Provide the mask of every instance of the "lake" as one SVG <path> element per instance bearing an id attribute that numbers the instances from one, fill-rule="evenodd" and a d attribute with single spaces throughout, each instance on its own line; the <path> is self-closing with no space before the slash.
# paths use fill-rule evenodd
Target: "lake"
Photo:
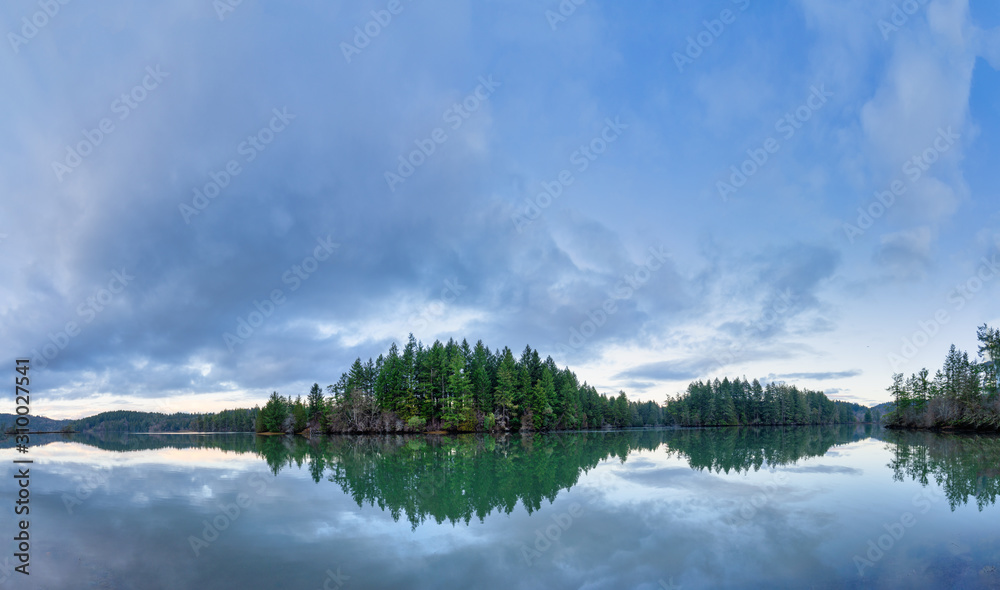
<path id="1" fill-rule="evenodd" d="M 1000 588 L 1000 438 L 992 436 L 901 432 L 863 426 L 679 429 L 522 435 L 278 437 L 243 435 L 34 435 L 28 455 L 17 454 L 10 439 L 0 444 L 4 470 L 2 535 L 13 537 L 14 459 L 30 457 L 30 577 L 13 572 L 15 541 L 2 543 L 0 587 L 61 589 L 368 588 L 643 588 Z"/>

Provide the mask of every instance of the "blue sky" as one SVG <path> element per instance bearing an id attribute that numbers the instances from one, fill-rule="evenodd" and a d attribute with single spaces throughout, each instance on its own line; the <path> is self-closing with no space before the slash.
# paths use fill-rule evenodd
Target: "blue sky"
<path id="1" fill-rule="evenodd" d="M 950 343 L 974 352 L 976 325 L 999 324 L 1000 201 L 995 176 L 1000 125 L 1000 8 L 989 2 L 758 1 L 644 2 L 272 2 L 190 0 L 163 4 L 9 2 L 0 11 L 7 46 L 0 53 L 0 134 L 0 327 L 4 358 L 34 358 L 34 413 L 71 418 L 107 409 L 212 410 L 260 403 L 272 389 L 292 396 L 335 381 L 354 358 L 376 356 L 411 333 L 425 343 L 456 337 L 520 351 L 528 343 L 605 392 L 661 401 L 695 379 L 742 376 L 782 380 L 862 403 L 886 401 L 891 373 L 939 368 Z"/>

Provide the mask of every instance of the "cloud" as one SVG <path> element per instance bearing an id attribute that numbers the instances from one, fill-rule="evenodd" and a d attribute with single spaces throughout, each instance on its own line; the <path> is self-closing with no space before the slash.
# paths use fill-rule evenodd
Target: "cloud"
<path id="1" fill-rule="evenodd" d="M 708 367 L 707 363 L 696 363 L 672 361 L 664 361 L 637 366 L 619 373 L 614 377 L 624 379 L 645 379 L 675 381 L 693 380 L 699 378 Z"/>
<path id="2" fill-rule="evenodd" d="M 493 348 L 528 344 L 570 366 L 584 379 L 605 382 L 614 375 L 649 397 L 660 397 L 659 382 L 704 378 L 722 372 L 772 372 L 773 364 L 805 355 L 843 353 L 830 343 L 846 335 L 841 315 L 855 304 L 839 288 L 858 277 L 939 283 L 947 278 L 937 261 L 963 249 L 959 242 L 969 227 L 980 222 L 981 186 L 991 186 L 991 170 L 977 172 L 969 163 L 972 156 L 991 162 L 992 111 L 969 105 L 993 95 L 992 81 L 976 73 L 977 55 L 997 67 L 998 30 L 978 28 L 965 2 L 931 3 L 887 40 L 878 35 L 877 21 L 892 12 L 892 2 L 802 0 L 796 7 L 760 6 L 747 11 L 681 76 L 662 76 L 672 51 L 680 50 L 707 17 L 700 9 L 635 11 L 582 6 L 554 32 L 542 12 L 527 4 L 407 7 L 349 63 L 338 47 L 385 5 L 373 0 L 355 6 L 302 2 L 276 13 L 242 3 L 224 22 L 203 2 L 172 3 L 148 13 L 98 5 L 62 12 L 18 53 L 8 52 L 0 61 L 7 86 L 18 89 L 0 120 L 0 347 L 8 357 L 59 350 L 37 374 L 49 400 L 83 413 L 88 403 L 103 407 L 199 398 L 212 406 L 259 403 L 271 389 L 303 394 L 313 382 L 332 383 L 355 357 L 374 357 L 410 332 L 427 344 L 438 338 L 481 339 Z M 799 105 L 813 83 L 834 91 L 830 101 L 748 181 L 745 197 L 727 205 L 702 198 L 726 168 L 774 133 L 773 121 Z M 896 177 L 908 187 L 868 236 L 859 255 L 833 229 Z M 534 222 L 519 232 L 511 220 L 565 169 L 574 179 Z M 962 137 L 913 180 L 900 166 L 915 156 L 923 156 L 941 128 L 953 127 Z M 233 333 L 277 288 L 285 299 L 231 351 L 222 334 Z M 385 180 L 439 128 L 447 137 L 393 188 Z M 54 172 L 107 118 L 115 127 L 60 180 Z M 305 278 L 291 279 L 328 235 L 341 246 Z M 639 288 L 625 288 L 650 258 L 650 248 L 671 253 Z M 614 143 L 591 145 L 610 116 L 630 125 Z M 862 308 L 876 315 L 910 313 L 872 294 Z M 115 106 L 124 92 L 144 98 L 121 119 Z M 125 290 L 105 296 L 116 271 L 135 275 Z M 197 193 L 219 193 L 184 219 L 179 205 L 193 206 Z M 649 27 L 670 42 L 649 46 L 647 37 L 624 33 Z M 167 74 L 153 91 L 140 86 L 151 67 Z M 483 76 L 500 83 L 485 100 L 474 95 Z M 280 132 L 270 126 L 276 108 L 294 116 Z M 449 280 L 464 288 L 442 305 L 442 291 Z M 0 8 L 10 23 L 25 16 L 14 4 Z M 476 105 L 455 120 L 455 104 Z M 111 25 L 116 35 L 90 35 Z"/>
<path id="3" fill-rule="evenodd" d="M 880 244 L 874 255 L 875 262 L 881 266 L 889 276 L 898 280 L 919 279 L 925 276 L 931 265 L 931 253 L 933 234 L 929 227 L 923 226 L 917 228 L 881 235 Z"/>
<path id="4" fill-rule="evenodd" d="M 782 470 L 797 473 L 841 474 L 856 476 L 864 475 L 864 471 L 860 469 L 842 466 L 818 465 L 812 465 L 808 466 L 803 466 L 786 468 Z"/>
<path id="5" fill-rule="evenodd" d="M 837 372 L 810 372 L 788 373 L 772 375 L 773 379 L 809 379 L 820 380 L 839 379 L 853 377 L 863 374 L 862 370 L 848 370 Z"/>

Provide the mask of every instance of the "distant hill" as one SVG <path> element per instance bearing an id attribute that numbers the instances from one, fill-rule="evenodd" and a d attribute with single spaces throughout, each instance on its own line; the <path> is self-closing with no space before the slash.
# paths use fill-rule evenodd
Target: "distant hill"
<path id="1" fill-rule="evenodd" d="M 225 410 L 221 412 L 200 414 L 184 413 L 165 414 L 156 412 L 118 411 L 105 412 L 70 422 L 73 429 L 79 432 L 176 432 L 185 431 L 208 432 L 254 432 L 256 415 L 258 409 L 247 409 Z"/>
<path id="2" fill-rule="evenodd" d="M 70 423 L 70 420 L 55 420 L 40 416 L 31 415 L 30 418 L 29 430 L 34 431 L 58 431 Z M 4 432 L 8 428 L 16 425 L 16 420 L 18 416 L 14 414 L 0 413 L 0 432 Z"/>
<path id="3" fill-rule="evenodd" d="M 225 410 L 221 412 L 200 414 L 184 413 L 165 414 L 156 412 L 118 411 L 105 412 L 76 420 L 55 420 L 40 416 L 31 415 L 29 429 L 34 432 L 50 432 L 59 431 L 68 426 L 75 432 L 177 432 L 185 431 L 206 432 L 254 432 L 256 414 L 258 409 L 247 409 Z M 16 424 L 16 414 L 0 414 L 0 434 Z"/>

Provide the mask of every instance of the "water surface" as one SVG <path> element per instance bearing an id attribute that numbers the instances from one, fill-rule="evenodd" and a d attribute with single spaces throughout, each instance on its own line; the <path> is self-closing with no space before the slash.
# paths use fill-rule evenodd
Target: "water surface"
<path id="1" fill-rule="evenodd" d="M 1000 441 L 997 437 L 893 432 L 846 426 L 751 429 L 694 429 L 495 436 L 345 436 L 315 439 L 226 435 L 34 436 L 31 494 L 31 577 L 10 572 L 14 542 L 0 543 L 0 587 L 145 589 L 220 588 L 596 588 L 1000 588 L 1000 508 Z M 20 457 L 8 440 L 0 445 L 5 490 L 13 490 L 13 459 Z M 11 509 L 6 509 L 1 531 L 7 539 L 14 534 Z"/>

